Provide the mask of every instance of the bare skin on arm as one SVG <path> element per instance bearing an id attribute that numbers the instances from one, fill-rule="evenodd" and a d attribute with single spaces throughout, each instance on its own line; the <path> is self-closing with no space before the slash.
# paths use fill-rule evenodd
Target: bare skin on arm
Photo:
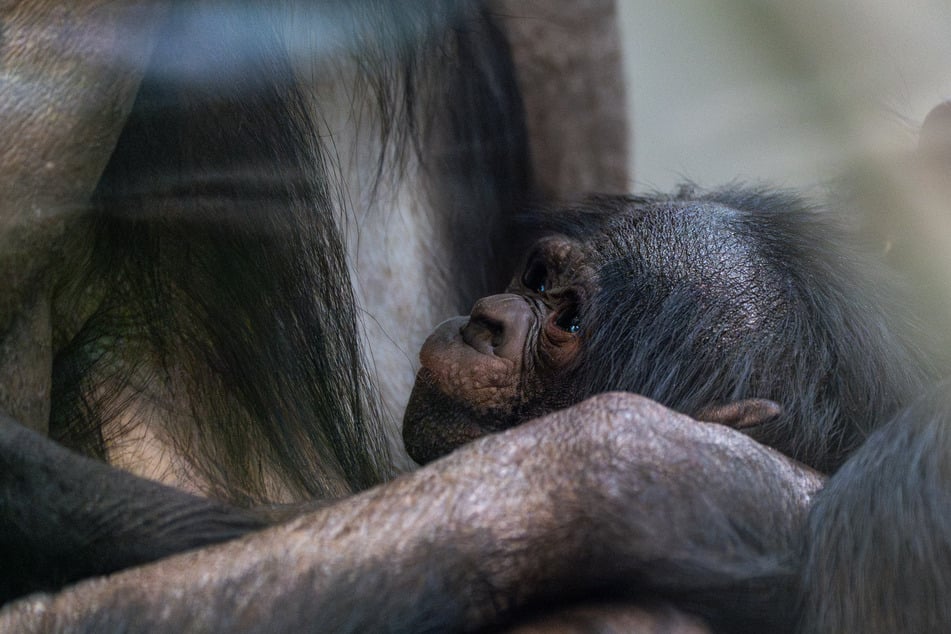
<path id="1" fill-rule="evenodd" d="M 89 581 L 54 596 L 34 597 L 8 607 L 0 625 L 22 631 L 69 627 L 87 631 L 133 622 L 142 627 L 201 629 L 219 627 L 290 630 L 316 626 L 329 631 L 355 631 L 395 626 L 410 631 L 433 624 L 422 606 L 449 599 L 455 609 L 439 613 L 437 627 L 468 629 L 498 622 L 518 608 L 557 598 L 564 587 L 674 588 L 686 583 L 722 585 L 725 579 L 696 578 L 694 565 L 712 571 L 763 564 L 786 552 L 822 478 L 738 433 L 716 425 L 699 423 L 638 396 L 608 393 L 509 432 L 481 440 L 421 470 L 316 513 L 228 544 L 176 557 L 102 580 Z M 712 527 L 733 531 L 737 548 L 724 552 Z"/>

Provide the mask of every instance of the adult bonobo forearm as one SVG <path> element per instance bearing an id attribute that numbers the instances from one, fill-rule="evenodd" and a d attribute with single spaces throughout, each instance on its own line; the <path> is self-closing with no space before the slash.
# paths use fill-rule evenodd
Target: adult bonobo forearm
<path id="1" fill-rule="evenodd" d="M 0 415 L 0 536 L 0 559 L 3 563 L 3 574 L 0 578 L 0 602 L 34 591 L 55 588 L 79 579 L 145 563 L 182 551 L 230 539 L 267 525 L 267 517 L 174 489 L 79 455 Z"/>
<path id="2" fill-rule="evenodd" d="M 185 554 L 108 578 L 86 581 L 57 595 L 37 596 L 9 605 L 0 615 L 0 629 L 22 631 L 58 628 L 82 631 L 161 627 L 166 629 L 295 631 L 314 626 L 323 631 L 424 630 L 467 629 L 493 623 L 522 606 L 609 588 L 620 597 L 672 589 L 717 601 L 765 576 L 778 574 L 820 479 L 814 473 L 726 427 L 697 422 L 641 397 L 616 393 L 603 395 L 509 431 L 481 439 L 416 472 L 289 523 L 229 543 Z"/>

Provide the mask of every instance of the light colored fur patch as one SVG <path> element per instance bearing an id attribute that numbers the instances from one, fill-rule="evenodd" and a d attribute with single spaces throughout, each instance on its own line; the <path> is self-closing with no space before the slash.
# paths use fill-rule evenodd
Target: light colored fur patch
<path id="1" fill-rule="evenodd" d="M 424 172 L 412 150 L 396 157 L 392 145 L 384 149 L 377 114 L 351 67 L 338 65 L 331 71 L 324 69 L 309 82 L 322 138 L 320 143 L 334 153 L 326 163 L 339 166 L 339 171 L 330 174 L 336 216 L 345 244 L 370 377 L 381 397 L 389 442 L 398 467 L 407 468 L 413 465 L 403 447 L 401 435 L 402 417 L 418 367 L 418 352 L 424 340 L 438 322 L 455 313 L 442 264 L 452 255 L 439 236 L 438 218 L 445 216 L 432 208 Z M 381 155 L 384 162 L 382 170 L 378 169 Z"/>

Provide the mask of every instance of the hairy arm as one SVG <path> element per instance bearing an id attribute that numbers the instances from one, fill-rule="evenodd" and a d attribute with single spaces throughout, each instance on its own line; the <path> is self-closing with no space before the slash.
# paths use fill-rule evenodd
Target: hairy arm
<path id="1" fill-rule="evenodd" d="M 109 577 L 84 582 L 56 595 L 38 595 L 8 606 L 0 615 L 0 629 L 98 631 L 130 627 L 199 630 L 297 630 L 316 627 L 328 631 L 467 629 L 498 622 L 519 608 L 569 595 L 604 591 L 632 597 L 644 590 L 699 596 L 700 610 L 739 590 L 755 590 L 757 581 L 780 571 L 814 492 L 822 483 L 813 473 L 725 427 L 695 422 L 644 398 L 609 393 L 502 434 L 478 441 L 417 472 L 291 522 L 228 543 L 185 554 Z M 734 598 L 727 609 L 744 610 Z"/>
<path id="2" fill-rule="evenodd" d="M 78 455 L 15 422 L 0 416 L 0 559 L 4 563 L 0 575 L 0 601 L 34 590 L 56 588 L 68 582 L 152 561 L 188 549 L 237 537 L 267 525 L 263 518 L 155 483 Z"/>

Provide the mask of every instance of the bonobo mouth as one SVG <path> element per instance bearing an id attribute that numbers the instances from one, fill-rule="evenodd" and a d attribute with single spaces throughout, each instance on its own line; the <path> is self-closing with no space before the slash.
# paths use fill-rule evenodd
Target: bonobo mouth
<path id="1" fill-rule="evenodd" d="M 413 460 L 423 465 L 449 453 L 454 449 L 492 432 L 493 430 L 485 428 L 477 421 L 479 417 L 464 404 L 451 398 L 438 388 L 431 372 L 423 367 L 417 375 L 410 399 L 404 414 L 402 434 L 405 448 Z"/>
<path id="2" fill-rule="evenodd" d="M 421 367 L 429 372 L 429 377 L 433 385 L 449 396 L 465 395 L 465 401 L 476 408 L 487 407 L 503 402 L 509 402 L 517 396 L 517 381 L 521 368 L 520 354 L 511 359 L 492 354 L 491 344 L 470 329 L 470 319 L 466 317 L 455 317 L 440 323 L 424 343 L 419 355 Z"/>
<path id="3" fill-rule="evenodd" d="M 470 441 L 511 426 L 511 407 L 516 402 L 518 379 L 521 368 L 520 354 L 515 360 L 493 354 L 492 337 L 470 325 L 470 317 L 455 317 L 439 324 L 423 345 L 419 356 L 421 365 L 403 420 L 403 436 L 405 447 L 412 458 L 421 464 L 431 461 Z"/>

